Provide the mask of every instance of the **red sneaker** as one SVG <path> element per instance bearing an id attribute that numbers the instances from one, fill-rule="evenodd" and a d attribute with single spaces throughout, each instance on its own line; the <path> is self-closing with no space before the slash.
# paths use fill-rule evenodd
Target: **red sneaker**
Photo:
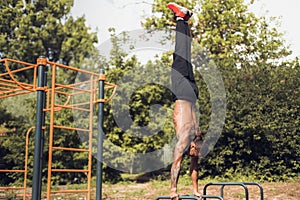
<path id="1" fill-rule="evenodd" d="M 173 2 L 167 4 L 167 7 L 172 10 L 175 16 L 175 17 L 179 17 L 184 19 L 184 20 L 188 21 L 189 19 L 193 14 L 193 12 L 184 7 L 181 6 Z"/>

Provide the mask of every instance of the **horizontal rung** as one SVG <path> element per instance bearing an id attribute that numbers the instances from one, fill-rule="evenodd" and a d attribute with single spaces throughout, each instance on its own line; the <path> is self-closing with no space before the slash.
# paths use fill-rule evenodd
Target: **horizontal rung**
<path id="1" fill-rule="evenodd" d="M 77 107 L 72 105 L 67 105 L 69 106 L 55 104 L 54 106 L 57 107 L 70 109 L 82 111 L 89 112 L 91 112 L 91 110 L 89 109 Z"/>
<path id="2" fill-rule="evenodd" d="M 63 126 L 54 125 L 53 127 L 59 129 L 73 130 L 77 131 L 88 132 L 91 130 L 87 129 L 76 128 Z"/>
<path id="3" fill-rule="evenodd" d="M 223 200 L 223 197 L 219 196 L 209 195 L 202 195 L 202 199 L 216 199 Z"/>
<path id="4" fill-rule="evenodd" d="M 74 85 L 68 85 L 56 84 L 54 85 L 60 88 L 56 88 L 56 91 L 58 91 L 58 89 L 65 88 L 70 89 L 76 91 L 80 91 L 89 93 L 87 92 L 91 92 L 91 90 L 78 88 L 73 86 Z"/>
<path id="5" fill-rule="evenodd" d="M 23 190 L 26 188 L 22 187 L 0 187 L 0 190 Z"/>
<path id="6" fill-rule="evenodd" d="M 50 192 L 54 194 L 57 193 L 87 193 L 90 191 L 88 190 L 54 190 L 56 191 L 52 191 Z"/>
<path id="7" fill-rule="evenodd" d="M 0 170 L 0 172 L 7 173 L 12 172 L 23 173 L 26 171 L 24 170 Z"/>
<path id="8" fill-rule="evenodd" d="M 55 172 L 67 172 L 65 173 L 70 172 L 77 172 L 86 173 L 90 171 L 88 170 L 74 169 L 53 169 L 50 171 Z"/>
<path id="9" fill-rule="evenodd" d="M 72 151 L 81 152 L 89 152 L 89 150 L 85 149 L 72 148 L 58 147 L 53 147 L 53 149 L 58 150 Z"/>

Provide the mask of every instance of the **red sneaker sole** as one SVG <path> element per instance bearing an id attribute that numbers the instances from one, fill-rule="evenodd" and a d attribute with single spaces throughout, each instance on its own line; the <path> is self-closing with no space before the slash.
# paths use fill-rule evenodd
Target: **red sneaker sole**
<path id="1" fill-rule="evenodd" d="M 178 6 L 178 5 L 171 3 L 166 6 L 171 9 L 175 14 L 175 16 L 184 18 L 185 17 L 185 13 L 182 12 Z"/>

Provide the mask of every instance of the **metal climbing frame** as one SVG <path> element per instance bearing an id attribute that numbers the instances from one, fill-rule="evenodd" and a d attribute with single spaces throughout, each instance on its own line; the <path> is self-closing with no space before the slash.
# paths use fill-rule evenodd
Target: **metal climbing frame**
<path id="1" fill-rule="evenodd" d="M 42 156 L 45 130 L 49 133 L 48 165 L 47 186 L 47 200 L 50 200 L 51 194 L 62 193 L 86 193 L 86 199 L 91 199 L 91 182 L 92 160 L 93 119 L 94 113 L 94 105 L 97 104 L 99 108 L 98 113 L 99 120 L 98 121 L 98 147 L 97 161 L 101 161 L 102 157 L 102 146 L 103 104 L 112 99 L 116 89 L 116 85 L 106 82 L 106 77 L 103 70 L 98 74 L 72 67 L 48 61 L 46 58 L 40 57 L 35 64 L 28 63 L 7 58 L 0 60 L 1 73 L 0 74 L 0 98 L 6 98 L 36 92 L 37 96 L 35 138 L 34 163 L 33 174 L 32 199 L 37 200 L 41 198 L 42 172 Z M 83 190 L 53 190 L 52 185 L 52 173 L 84 173 L 87 178 L 87 188 Z M 87 154 L 87 169 L 77 169 L 57 168 L 52 165 L 54 151 L 73 152 Z M 54 144 L 55 137 L 60 131 L 81 132 L 86 139 L 87 147 L 82 148 L 58 146 Z M 83 127 L 69 125 L 57 122 L 55 119 L 56 114 L 64 109 L 74 112 L 88 113 L 83 116 L 87 116 L 86 124 L 79 124 Z M 27 158 L 27 153 L 25 159 L 25 169 L 19 170 L 0 170 L 0 172 L 7 173 L 24 173 L 24 187 L 18 188 L 24 190 L 24 199 L 26 199 Z M 97 178 L 96 193 L 97 197 L 101 199 L 102 185 L 102 170 L 101 165 L 97 167 Z M 73 84 L 69 84 L 58 75 L 62 73 L 76 73 L 79 80 Z M 32 80 L 20 81 L 17 78 L 20 74 L 29 76 Z M 111 92 L 105 100 L 104 91 L 111 89 Z M 49 118 L 48 123 L 44 123 L 46 118 Z M 51 78 L 47 81 L 47 73 Z M 28 152 L 28 143 L 26 146 L 26 152 Z M 49 87 L 46 82 L 50 82 Z"/>

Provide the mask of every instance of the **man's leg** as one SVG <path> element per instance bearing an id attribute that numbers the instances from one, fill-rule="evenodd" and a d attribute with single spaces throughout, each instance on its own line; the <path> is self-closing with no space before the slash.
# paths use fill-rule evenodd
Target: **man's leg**
<path id="1" fill-rule="evenodd" d="M 176 27 L 175 50 L 173 56 L 173 61 L 172 68 L 181 74 L 182 76 L 190 78 L 190 76 L 194 77 L 193 76 L 191 61 L 191 43 L 190 30 L 187 22 L 182 20 L 180 20 L 176 22 Z"/>

